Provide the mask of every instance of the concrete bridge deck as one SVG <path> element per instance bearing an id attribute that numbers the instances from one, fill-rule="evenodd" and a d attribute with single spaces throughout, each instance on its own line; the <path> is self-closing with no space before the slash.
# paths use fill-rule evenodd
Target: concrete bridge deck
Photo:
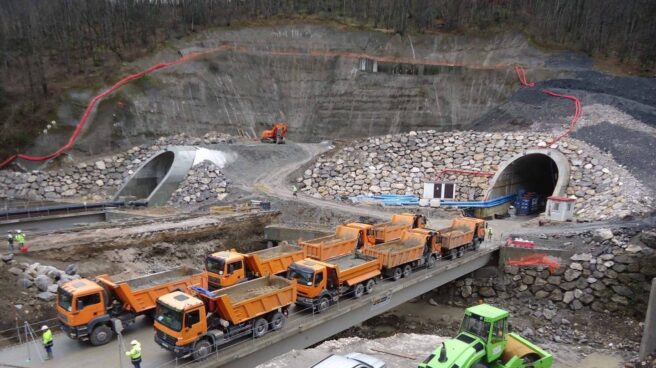
<path id="1" fill-rule="evenodd" d="M 172 355 L 155 344 L 153 338 L 153 329 L 149 322 L 143 318 L 124 333 L 125 345 L 134 338 L 142 342 L 143 368 L 169 368 L 185 366 L 202 367 L 220 367 L 239 368 L 254 367 L 288 351 L 308 347 L 350 327 L 363 322 L 440 286 L 476 270 L 492 262 L 498 252 L 499 244 L 485 242 L 479 251 L 466 253 L 462 258 L 450 261 L 441 261 L 432 269 L 419 269 L 407 278 L 396 282 L 388 281 L 380 282 L 372 294 L 361 298 L 342 301 L 320 314 L 291 309 L 290 316 L 284 328 L 279 331 L 270 333 L 259 339 L 245 339 L 223 348 L 206 360 L 199 362 L 193 362 L 188 359 L 175 361 Z M 34 346 L 30 349 L 32 361 L 26 361 L 28 348 L 27 344 L 17 345 L 0 351 L 0 366 L 15 367 L 121 367 L 119 349 L 117 340 L 103 346 L 97 347 L 71 340 L 58 333 L 55 337 L 55 359 L 44 363 L 37 358 Z M 123 367 L 129 367 L 129 361 L 122 356 Z"/>

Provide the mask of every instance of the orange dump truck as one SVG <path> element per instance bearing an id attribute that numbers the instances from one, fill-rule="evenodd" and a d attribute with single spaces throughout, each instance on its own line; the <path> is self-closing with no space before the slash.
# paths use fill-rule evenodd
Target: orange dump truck
<path id="1" fill-rule="evenodd" d="M 349 254 L 354 253 L 356 249 L 360 250 L 376 244 L 400 238 L 401 234 L 406 230 L 414 228 L 423 228 L 426 222 L 423 215 L 405 213 L 393 215 L 390 222 L 380 224 L 350 223 L 336 227 L 335 234 L 306 241 L 300 241 L 299 245 L 304 248 L 307 257 L 319 260 L 325 260 Z"/>
<path id="2" fill-rule="evenodd" d="M 441 256 L 441 249 L 437 241 L 437 235 L 433 230 L 423 229 L 418 229 L 406 230 L 402 235 L 400 239 L 395 240 L 364 249 L 362 253 L 381 260 L 383 273 L 386 277 L 390 277 L 395 281 L 410 275 L 413 269 L 422 266 L 432 267 Z"/>
<path id="3" fill-rule="evenodd" d="M 335 234 L 306 241 L 300 241 L 299 244 L 305 251 L 307 257 L 319 260 L 324 260 L 353 253 L 356 249 L 360 249 L 375 244 L 375 239 L 373 235 L 372 225 L 356 223 L 351 223 L 346 225 L 340 225 L 336 227 Z"/>
<path id="4" fill-rule="evenodd" d="M 339 300 L 342 296 L 349 294 L 356 298 L 360 297 L 365 293 L 371 293 L 381 274 L 381 261 L 376 258 L 356 253 L 339 257 L 326 261 L 320 261 L 312 259 L 306 259 L 302 261 L 296 262 L 289 267 L 287 278 L 298 282 L 298 296 L 296 304 L 303 308 L 312 308 L 320 312 Z"/>
<path id="5" fill-rule="evenodd" d="M 58 316 L 62 329 L 70 338 L 84 341 L 88 340 L 94 345 L 102 345 L 111 341 L 115 332 L 111 319 L 120 319 L 124 327 L 132 324 L 138 315 L 154 313 L 157 298 L 176 290 L 188 290 L 195 285 L 205 287 L 207 282 L 206 272 L 185 267 L 180 267 L 172 270 L 131 279 L 122 279 L 105 275 L 97 276 L 95 281 L 84 279 L 74 280 L 66 283 L 59 287 L 56 307 Z"/>
<path id="6" fill-rule="evenodd" d="M 373 225 L 373 235 L 376 239 L 376 243 L 382 243 L 394 240 L 399 239 L 406 230 L 417 228 L 423 228 L 427 222 L 423 215 L 408 213 L 402 213 L 400 214 L 394 214 L 389 222 Z"/>
<path id="7" fill-rule="evenodd" d="M 206 258 L 205 263 L 206 269 L 208 273 L 208 282 L 210 291 L 225 287 L 228 287 L 240 282 L 267 275 L 274 275 L 286 272 L 288 266 L 294 262 L 305 258 L 305 252 L 303 248 L 282 242 L 279 246 L 245 254 L 238 252 L 234 250 L 217 252 L 210 255 Z"/>
<path id="8" fill-rule="evenodd" d="M 461 217 L 453 220 L 451 226 L 447 228 L 437 230 L 438 240 L 444 258 L 451 259 L 462 256 L 468 250 L 476 250 L 485 238 L 485 230 L 487 226 L 485 221 L 477 218 Z"/>
<path id="9" fill-rule="evenodd" d="M 271 276 L 255 279 L 213 292 L 200 288 L 194 288 L 195 296 L 180 292 L 174 292 L 160 297 L 157 302 L 157 311 L 155 319 L 155 342 L 179 357 L 192 356 L 194 360 L 203 359 L 220 346 L 242 337 L 252 335 L 259 338 L 269 331 L 281 329 L 284 325 L 288 307 L 295 303 L 297 295 L 296 282 L 277 276 Z"/>

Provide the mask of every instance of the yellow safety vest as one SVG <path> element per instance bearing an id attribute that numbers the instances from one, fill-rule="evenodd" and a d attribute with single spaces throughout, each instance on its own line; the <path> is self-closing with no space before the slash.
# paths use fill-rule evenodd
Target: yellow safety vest
<path id="1" fill-rule="evenodd" d="M 137 345 L 133 345 L 131 350 L 125 353 L 126 355 L 127 356 L 131 358 L 131 360 L 137 360 L 141 358 L 141 348 L 140 344 L 135 344 Z"/>
<path id="2" fill-rule="evenodd" d="M 53 341 L 53 335 L 50 329 L 49 329 L 45 331 L 42 336 L 44 346 L 48 346 L 52 345 Z"/>

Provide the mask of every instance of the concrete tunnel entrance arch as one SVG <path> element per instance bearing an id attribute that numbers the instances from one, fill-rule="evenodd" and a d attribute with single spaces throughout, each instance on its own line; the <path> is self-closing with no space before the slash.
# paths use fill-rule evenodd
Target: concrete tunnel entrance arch
<path id="1" fill-rule="evenodd" d="M 485 200 L 492 199 L 503 196 L 516 193 L 521 190 L 528 192 L 536 192 L 540 197 L 545 198 L 551 196 L 564 196 L 569 183 L 570 173 L 570 165 L 566 156 L 554 149 L 531 149 L 523 152 L 502 163 L 490 182 L 490 188 L 485 196 Z"/>
<path id="2" fill-rule="evenodd" d="M 125 199 L 132 200 L 143 200 L 147 201 L 149 206 L 165 205 L 172 194 L 186 177 L 187 173 L 192 166 L 196 155 L 196 151 L 195 147 L 175 146 L 155 154 L 138 168 L 129 178 L 118 191 L 113 200 Z"/>

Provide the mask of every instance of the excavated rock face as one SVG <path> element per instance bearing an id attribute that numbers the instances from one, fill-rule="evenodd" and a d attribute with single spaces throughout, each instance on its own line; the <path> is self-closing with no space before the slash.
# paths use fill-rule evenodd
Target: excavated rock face
<path id="1" fill-rule="evenodd" d="M 323 155 L 297 179 L 304 193 L 320 198 L 331 198 L 364 194 L 422 194 L 424 182 L 434 182 L 437 173 L 446 168 L 455 168 L 495 173 L 501 163 L 529 148 L 544 147 L 550 135 L 534 133 L 437 132 L 433 130 L 403 134 L 389 135 L 359 140 L 329 156 Z M 568 138 L 553 146 L 567 157 L 571 168 L 569 184 L 566 190 L 567 195 L 577 197 L 575 213 L 578 217 L 588 219 L 600 219 L 645 213 L 652 208 L 652 200 L 647 189 L 628 172 L 610 157 L 584 142 Z M 482 200 L 489 187 L 490 178 L 460 174 L 449 174 L 442 177 L 442 181 L 456 183 L 456 200 Z"/>

